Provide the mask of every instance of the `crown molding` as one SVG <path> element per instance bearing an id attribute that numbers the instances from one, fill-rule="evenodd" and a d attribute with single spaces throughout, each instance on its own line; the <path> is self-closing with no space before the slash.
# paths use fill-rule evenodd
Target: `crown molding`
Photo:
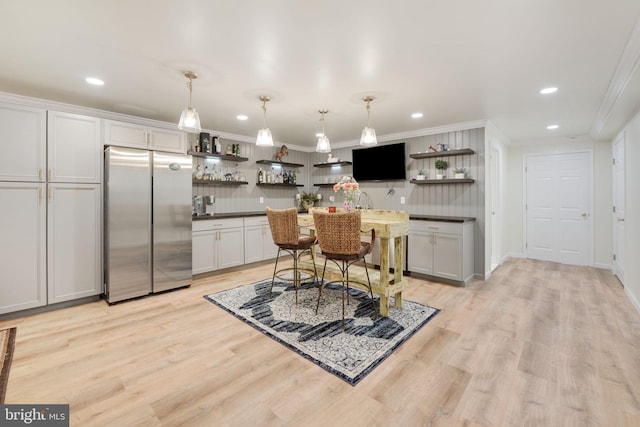
<path id="1" fill-rule="evenodd" d="M 591 136 L 595 139 L 598 139 L 602 133 L 610 117 L 612 112 L 620 100 L 634 74 L 637 70 L 640 63 L 640 17 L 639 17 L 625 47 L 624 51 L 608 87 L 590 131 Z"/>

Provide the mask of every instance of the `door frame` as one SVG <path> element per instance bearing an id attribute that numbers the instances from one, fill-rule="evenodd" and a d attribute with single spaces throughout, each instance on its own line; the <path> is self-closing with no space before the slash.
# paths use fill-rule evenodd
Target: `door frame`
<path id="1" fill-rule="evenodd" d="M 622 242 L 618 242 L 618 237 L 616 229 L 617 225 L 617 212 L 612 212 L 612 254 L 619 254 L 620 245 L 622 245 L 623 250 L 626 243 L 626 232 L 622 237 Z M 626 131 L 622 131 L 613 141 L 612 146 L 612 159 L 616 159 L 616 153 L 615 148 L 618 143 L 622 143 L 622 150 L 624 153 L 625 164 L 626 162 Z M 611 268 L 612 272 L 624 286 L 624 277 L 625 265 L 622 263 L 622 275 L 619 275 L 619 271 L 616 270 L 617 260 L 612 259 Z M 616 193 L 615 188 L 617 181 L 616 165 L 612 165 L 612 170 L 612 192 L 613 198 L 612 203 L 615 208 L 617 205 L 615 195 Z M 625 166 L 625 173 L 622 177 L 625 186 L 625 190 L 621 196 L 624 200 L 625 213 L 626 211 L 626 163 Z M 623 263 L 626 259 L 626 255 L 623 259 Z"/>
<path id="2" fill-rule="evenodd" d="M 523 177 L 522 181 L 523 191 L 522 209 L 523 215 L 523 226 L 522 230 L 524 247 L 523 252 L 525 258 L 529 258 L 528 253 L 528 247 L 527 232 L 528 228 L 527 219 L 527 203 L 528 199 L 527 188 L 527 168 L 528 160 L 533 157 L 572 154 L 587 154 L 588 158 L 588 176 L 587 180 L 589 187 L 587 192 L 589 197 L 588 205 L 589 209 L 589 217 L 587 259 L 587 266 L 594 266 L 594 222 L 593 218 L 594 208 L 594 174 L 593 153 L 593 149 L 576 149 L 578 150 L 545 151 L 528 153 L 523 156 Z"/>

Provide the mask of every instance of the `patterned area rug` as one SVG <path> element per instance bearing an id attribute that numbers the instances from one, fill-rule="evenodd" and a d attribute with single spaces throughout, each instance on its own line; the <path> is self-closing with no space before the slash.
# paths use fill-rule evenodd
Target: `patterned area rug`
<path id="1" fill-rule="evenodd" d="M 5 403 L 5 397 L 9 376 L 10 369 L 14 350 L 16 334 L 16 327 L 0 330 L 0 404 Z"/>
<path id="2" fill-rule="evenodd" d="M 375 316 L 369 296 L 350 300 L 350 304 L 345 306 L 345 332 L 342 331 L 341 298 L 323 294 L 317 316 L 315 311 L 319 287 L 313 282 L 303 283 L 298 292 L 298 305 L 295 304 L 295 291 L 291 282 L 275 281 L 272 298 L 268 298 L 271 279 L 266 279 L 259 282 L 204 296 L 208 300 L 299 354 L 352 385 L 356 384 L 361 380 L 403 343 L 434 317 L 440 310 L 409 301 L 403 301 L 403 308 L 399 310 L 391 306 L 388 317 Z M 361 291 L 350 289 L 354 296 L 361 295 Z M 378 301 L 377 297 L 375 301 L 377 311 Z M 339 292 L 337 288 L 328 290 Z"/>

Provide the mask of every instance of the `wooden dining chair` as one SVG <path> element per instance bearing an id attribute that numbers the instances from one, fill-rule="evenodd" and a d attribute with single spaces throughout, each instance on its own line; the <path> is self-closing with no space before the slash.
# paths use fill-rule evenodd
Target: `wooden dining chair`
<path id="1" fill-rule="evenodd" d="M 274 267 L 274 271 L 269 294 L 269 299 L 271 296 L 276 276 L 281 280 L 292 280 L 295 288 L 295 301 L 297 305 L 297 298 L 298 290 L 301 284 L 302 272 L 313 274 L 313 280 L 317 282 L 318 276 L 315 263 L 315 253 L 312 249 L 317 241 L 315 236 L 300 234 L 297 219 L 297 208 L 281 209 L 272 209 L 267 207 L 266 212 L 273 240 L 278 247 L 278 251 Z M 277 269 L 281 251 L 285 251 L 291 255 L 293 259 L 293 267 Z M 298 265 L 300 258 L 307 253 L 311 255 L 313 263 L 313 271 L 300 269 Z M 294 278 L 290 279 L 285 276 L 285 272 L 291 272 Z"/>
<path id="2" fill-rule="evenodd" d="M 375 305 L 370 278 L 364 256 L 372 252 L 375 241 L 375 230 L 361 231 L 361 216 L 359 210 L 341 213 L 331 213 L 314 210 L 313 217 L 319 246 L 325 259 L 320 285 L 316 310 L 317 314 L 323 291 L 328 284 L 341 283 L 342 311 L 342 329 L 345 330 L 345 302 L 349 305 L 349 298 L 361 297 L 366 296 L 366 293 L 356 296 L 349 293 L 349 283 L 356 283 L 367 289 L 371 298 L 371 303 L 377 319 L 377 311 Z M 341 276 L 340 280 L 328 282 L 324 281 L 328 260 L 333 262 L 339 269 Z M 349 268 L 361 260 L 364 265 L 365 275 L 353 274 L 350 278 Z M 369 242 L 361 240 L 361 234 L 371 232 L 371 239 Z M 351 280 L 354 275 L 356 280 Z"/>

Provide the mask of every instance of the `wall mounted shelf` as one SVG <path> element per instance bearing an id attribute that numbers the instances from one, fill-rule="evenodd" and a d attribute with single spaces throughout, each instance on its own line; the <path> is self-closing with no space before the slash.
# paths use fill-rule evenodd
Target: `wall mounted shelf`
<path id="1" fill-rule="evenodd" d="M 234 186 L 245 185 L 249 183 L 246 181 L 233 181 L 211 180 L 206 180 L 192 179 L 192 183 L 195 184 L 205 185 L 224 186 Z"/>
<path id="2" fill-rule="evenodd" d="M 319 187 L 332 187 L 337 183 L 315 183 L 314 186 Z"/>
<path id="3" fill-rule="evenodd" d="M 474 183 L 475 179 L 465 178 L 463 179 L 442 179 L 432 180 L 434 179 L 426 180 L 417 180 L 413 179 L 409 181 L 413 184 L 423 185 L 438 184 L 453 184 L 470 183 Z"/>
<path id="4" fill-rule="evenodd" d="M 256 161 L 256 164 L 277 165 L 283 166 L 286 167 L 304 167 L 304 165 L 303 164 L 293 163 L 282 162 L 269 160 L 260 160 Z"/>
<path id="5" fill-rule="evenodd" d="M 471 149 L 456 149 L 458 150 L 453 150 L 437 152 L 415 153 L 408 156 L 411 158 L 418 159 L 438 157 L 444 157 L 466 155 L 470 155 L 476 153 Z"/>
<path id="6" fill-rule="evenodd" d="M 304 185 L 298 184 L 293 184 L 275 183 L 256 183 L 256 186 L 265 187 L 294 187 L 292 188 L 299 187 L 304 187 Z"/>
<path id="7" fill-rule="evenodd" d="M 233 161 L 240 162 L 248 161 L 249 159 L 244 157 L 228 155 L 217 154 L 197 152 L 190 150 L 186 153 L 195 157 L 208 158 L 217 158 L 223 160 Z"/>
<path id="8" fill-rule="evenodd" d="M 327 163 L 321 163 L 315 164 L 312 166 L 319 168 L 325 168 L 335 166 L 345 166 L 352 165 L 352 162 L 348 161 L 338 161 L 340 162 Z"/>

